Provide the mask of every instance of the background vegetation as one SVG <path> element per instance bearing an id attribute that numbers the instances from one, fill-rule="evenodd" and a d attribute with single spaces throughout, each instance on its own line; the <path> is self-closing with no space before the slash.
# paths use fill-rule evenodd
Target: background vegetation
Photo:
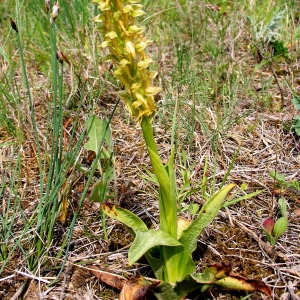
<path id="1" fill-rule="evenodd" d="M 157 224 L 156 181 L 149 175 L 145 148 L 135 126 L 118 100 L 115 90 L 119 83 L 112 77 L 111 66 L 103 61 L 103 54 L 99 48 L 101 39 L 92 18 L 98 14 L 96 6 L 87 0 L 59 1 L 60 11 L 54 28 L 51 24 L 43 2 L 31 1 L 0 1 L 0 146 L 0 231 L 0 298 L 7 299 L 27 293 L 25 297 L 73 299 L 87 295 L 92 299 L 116 299 L 116 293 L 92 277 L 85 266 L 93 261 L 106 270 L 130 277 L 140 273 L 152 277 L 151 273 L 143 261 L 130 270 L 127 266 L 127 250 L 132 240 L 121 225 L 113 221 L 104 222 L 98 203 L 89 201 L 93 184 L 104 178 L 102 200 L 115 201 L 139 214 L 155 228 Z M 294 125 L 299 118 L 299 68 L 300 4 L 296 1 L 271 0 L 209 1 L 164 1 L 142 1 L 148 17 L 140 19 L 153 43 L 149 50 L 159 72 L 156 81 L 164 90 L 157 98 L 159 108 L 155 121 L 156 138 L 160 153 L 168 157 L 170 149 L 170 133 L 175 104 L 178 106 L 176 137 L 176 160 L 178 180 L 182 187 L 181 195 L 186 207 L 181 214 L 191 218 L 197 207 L 203 204 L 199 191 L 214 192 L 223 181 L 237 183 L 241 188 L 237 196 L 263 189 L 260 195 L 225 209 L 200 239 L 195 259 L 199 270 L 206 264 L 221 261 L 233 261 L 238 272 L 248 277 L 261 278 L 271 286 L 273 299 L 297 299 L 299 295 L 299 264 L 300 252 L 299 231 L 300 215 L 299 192 L 300 142 Z M 288 231 L 270 249 L 261 227 L 262 221 L 269 216 L 276 220 L 281 216 L 277 201 L 281 198 L 287 202 Z M 95 113 L 104 121 L 102 145 L 96 155 L 100 158 L 98 166 L 94 153 L 84 148 L 89 117 Z M 206 295 L 207 299 L 241 299 L 244 293 L 217 293 L 213 291 Z M 56 59 L 57 49 L 63 53 L 62 64 Z M 11 28 L 11 17 L 17 25 L 18 33 Z M 113 147 L 108 136 L 111 131 Z M 206 157 L 208 166 L 204 168 Z"/>

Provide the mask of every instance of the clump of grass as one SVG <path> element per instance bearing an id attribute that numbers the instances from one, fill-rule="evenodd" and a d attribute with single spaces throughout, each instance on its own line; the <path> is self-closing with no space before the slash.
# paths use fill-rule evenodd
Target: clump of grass
<path id="1" fill-rule="evenodd" d="M 59 18 L 59 6 L 57 1 L 45 16 L 45 19 L 31 18 L 29 23 L 23 23 L 28 14 L 17 15 L 16 21 L 10 18 L 12 33 L 17 42 L 19 64 L 10 65 L 1 84 L 5 103 L 8 103 L 7 114 L 14 108 L 20 116 L 20 120 L 11 124 L 9 118 L 5 118 L 7 129 L 12 128 L 11 133 L 16 133 L 18 128 L 20 137 L 17 141 L 6 154 L 11 156 L 8 171 L 4 173 L 1 182 L 0 194 L 3 202 L 1 221 L 3 239 L 0 246 L 1 274 L 10 263 L 12 259 L 18 252 L 29 277 L 41 273 L 50 255 L 58 264 L 57 268 L 62 271 L 67 258 L 74 227 L 93 177 L 97 164 L 92 164 L 90 171 L 86 176 L 86 185 L 81 194 L 77 205 L 72 207 L 68 200 L 73 184 L 83 176 L 78 171 L 78 161 L 82 151 L 84 139 L 89 128 L 85 128 L 79 123 L 83 108 L 87 114 L 95 110 L 98 103 L 89 98 L 87 91 L 94 93 L 88 82 L 87 74 L 76 74 L 81 91 L 77 95 L 73 88 L 73 95 L 69 96 L 65 81 L 66 74 L 74 72 L 73 67 L 77 62 L 66 55 L 58 34 L 59 28 L 56 22 Z M 42 27 L 50 31 L 44 40 L 47 46 L 36 50 L 33 54 L 40 58 L 40 53 L 48 53 L 49 63 L 44 64 L 41 69 L 49 67 L 48 88 L 43 88 L 43 97 L 44 103 L 37 103 L 31 85 L 33 84 L 31 72 L 26 60 L 28 53 L 28 49 L 24 47 L 23 40 L 32 24 L 39 27 L 38 35 L 45 37 Z M 23 165 L 27 165 L 27 159 L 30 154 L 33 161 L 31 168 L 35 167 L 38 174 L 37 178 L 31 178 L 24 170 Z M 19 82 L 10 82 L 9 76 L 14 68 L 19 66 L 22 74 Z M 27 181 L 36 187 L 32 199 L 28 199 Z M 71 96 L 74 105 L 71 112 L 65 108 Z M 56 232 L 59 225 L 65 227 L 63 236 L 57 236 Z M 71 129 L 67 130 L 66 117 L 71 114 Z M 32 152 L 25 155 L 24 147 L 28 147 L 29 138 Z M 22 294 L 25 293 L 29 281 L 26 277 Z M 103 140 L 99 140 L 99 150 L 95 155 L 99 157 Z M 28 10 L 36 9 L 35 4 L 30 4 Z M 82 8 L 82 17 L 86 16 L 87 10 Z M 75 35 L 76 24 L 71 23 Z M 108 125 L 113 114 L 112 110 Z M 27 118 L 27 124 L 22 123 Z M 33 207 L 29 201 L 34 201 Z M 20 193 L 21 185 L 24 190 Z M 97 93 L 101 93 L 101 86 Z M 21 6 L 17 8 L 22 12 Z M 11 239 L 15 241 L 12 245 Z"/>

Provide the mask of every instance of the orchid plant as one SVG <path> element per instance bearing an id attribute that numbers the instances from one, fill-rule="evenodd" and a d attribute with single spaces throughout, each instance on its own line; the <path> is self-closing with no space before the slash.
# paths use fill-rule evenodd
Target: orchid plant
<path id="1" fill-rule="evenodd" d="M 236 184 L 229 184 L 207 199 L 197 217 L 192 221 L 178 217 L 178 194 L 175 179 L 174 156 L 175 151 L 173 146 L 167 165 L 164 165 L 159 155 L 152 128 L 153 117 L 157 109 L 154 96 L 162 90 L 151 83 L 158 73 L 149 69 L 153 60 L 147 56 L 145 49 L 152 42 L 143 36 L 145 28 L 137 24 L 137 18 L 145 14 L 138 0 L 94 0 L 101 13 L 94 19 L 98 24 L 105 40 L 100 47 L 109 49 L 109 53 L 106 57 L 106 61 L 112 61 L 115 66 L 114 76 L 119 79 L 122 89 L 119 94 L 131 116 L 140 124 L 153 170 L 159 184 L 159 229 L 148 229 L 146 225 L 138 216 L 123 208 L 105 202 L 101 205 L 106 215 L 123 223 L 135 239 L 128 252 L 129 265 L 135 264 L 143 255 L 147 259 L 158 282 L 152 284 L 143 280 L 139 285 L 148 286 L 158 299 L 181 299 L 192 290 L 199 289 L 203 292 L 211 285 L 227 289 L 233 289 L 253 291 L 259 290 L 269 295 L 271 290 L 260 280 L 248 280 L 231 272 L 231 265 L 222 263 L 207 267 L 204 273 L 194 274 L 196 267 L 191 255 L 196 248 L 198 237 L 206 226 L 210 224 L 216 216 L 221 208 L 224 200 Z M 121 299 L 135 299 L 132 295 L 132 289 L 120 294 L 124 295 L 128 292 L 131 296 L 125 296 Z"/>
<path id="2" fill-rule="evenodd" d="M 274 247 L 279 237 L 284 234 L 287 230 L 288 226 L 288 221 L 286 211 L 286 203 L 281 197 L 278 201 L 279 209 L 280 207 L 280 212 L 282 216 L 275 222 L 272 218 L 269 217 L 264 220 L 262 224 L 262 228 L 266 235 L 268 242 Z"/>

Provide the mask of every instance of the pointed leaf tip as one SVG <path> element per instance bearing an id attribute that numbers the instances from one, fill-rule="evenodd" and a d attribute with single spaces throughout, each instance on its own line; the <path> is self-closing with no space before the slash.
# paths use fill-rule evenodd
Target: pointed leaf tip
<path id="1" fill-rule="evenodd" d="M 265 284 L 262 280 L 256 279 L 248 279 L 236 274 L 231 273 L 230 276 L 221 279 L 215 282 L 216 285 L 223 289 L 228 290 L 240 290 L 257 292 L 261 292 L 268 296 L 271 296 L 271 290 L 269 286 Z"/>

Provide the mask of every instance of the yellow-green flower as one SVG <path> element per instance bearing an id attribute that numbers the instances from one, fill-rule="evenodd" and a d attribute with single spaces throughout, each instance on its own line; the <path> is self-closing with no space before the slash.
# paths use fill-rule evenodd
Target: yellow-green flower
<path id="1" fill-rule="evenodd" d="M 125 101 L 126 107 L 134 117 L 141 121 L 143 117 L 152 117 L 157 109 L 154 96 L 160 92 L 160 88 L 152 86 L 152 81 L 158 73 L 148 70 L 153 61 L 146 55 L 145 48 L 153 42 L 142 37 L 145 27 L 136 24 L 136 18 L 145 14 L 138 0 L 95 0 L 101 13 L 93 19 L 100 24 L 100 29 L 104 34 L 105 41 L 101 44 L 100 48 L 108 48 L 111 54 L 107 56 L 107 60 L 114 61 L 116 68 L 114 72 L 114 76 L 118 77 L 125 90 L 119 92 L 120 97 Z"/>

